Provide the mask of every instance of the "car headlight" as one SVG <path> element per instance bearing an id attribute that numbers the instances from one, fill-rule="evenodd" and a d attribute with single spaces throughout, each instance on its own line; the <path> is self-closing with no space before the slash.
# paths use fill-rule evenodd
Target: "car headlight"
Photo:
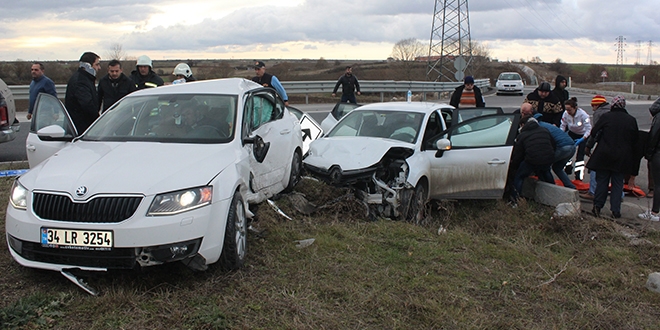
<path id="1" fill-rule="evenodd" d="M 213 190 L 212 186 L 205 186 L 160 194 L 155 197 L 146 215 L 154 216 L 165 215 L 172 215 L 192 210 L 210 204 L 212 200 Z"/>
<path id="2" fill-rule="evenodd" d="M 19 179 L 15 180 L 11 189 L 10 202 L 13 207 L 17 209 L 25 210 L 27 206 L 27 200 L 28 190 L 20 184 Z"/>

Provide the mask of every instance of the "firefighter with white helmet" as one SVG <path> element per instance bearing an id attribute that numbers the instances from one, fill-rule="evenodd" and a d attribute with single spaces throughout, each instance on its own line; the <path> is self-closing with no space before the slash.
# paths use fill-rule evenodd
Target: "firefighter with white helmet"
<path id="1" fill-rule="evenodd" d="M 136 85 L 138 90 L 146 88 L 156 87 L 164 85 L 164 80 L 153 71 L 153 66 L 152 61 L 147 55 L 143 55 L 138 57 L 136 65 L 136 70 L 132 71 L 131 78 Z"/>
<path id="2" fill-rule="evenodd" d="M 185 63 L 180 63 L 178 64 L 177 64 L 173 71 L 173 75 L 177 76 L 176 77 L 176 79 L 171 83 L 175 84 L 193 81 L 197 80 L 192 76 L 192 71 L 189 65 Z"/>

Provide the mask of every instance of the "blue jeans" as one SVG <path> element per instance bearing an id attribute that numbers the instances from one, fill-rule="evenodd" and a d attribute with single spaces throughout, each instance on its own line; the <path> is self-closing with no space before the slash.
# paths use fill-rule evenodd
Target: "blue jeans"
<path id="1" fill-rule="evenodd" d="M 596 171 L 592 170 L 590 170 L 590 181 L 589 192 L 591 195 L 595 195 L 596 188 L 597 186 L 596 175 Z"/>
<path id="2" fill-rule="evenodd" d="M 603 208 L 607 199 L 608 191 L 608 187 L 611 181 L 610 208 L 613 214 L 616 213 L 620 214 L 623 194 L 624 178 L 624 174 L 620 172 L 615 172 L 607 170 L 599 170 L 596 174 L 596 180 L 597 182 L 594 200 L 594 206 L 600 209 Z"/>
<path id="3" fill-rule="evenodd" d="M 517 199 L 522 191 L 523 184 L 525 179 L 533 173 L 536 173 L 539 179 L 539 180 L 554 184 L 554 180 L 551 171 L 551 164 L 538 165 L 529 164 L 522 160 L 515 174 L 513 182 L 513 190 L 511 196 L 513 199 Z"/>
<path id="4" fill-rule="evenodd" d="M 565 173 L 564 168 L 569 159 L 575 154 L 576 148 L 574 145 L 566 145 L 568 146 L 558 147 L 555 151 L 554 158 L 554 162 L 552 166 L 552 170 L 557 176 L 565 187 L 573 189 L 576 189 L 576 187 L 570 180 L 567 174 Z"/>

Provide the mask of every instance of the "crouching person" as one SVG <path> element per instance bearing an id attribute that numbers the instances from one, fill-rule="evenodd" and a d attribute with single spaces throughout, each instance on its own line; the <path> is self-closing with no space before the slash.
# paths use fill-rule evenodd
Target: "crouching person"
<path id="1" fill-rule="evenodd" d="M 534 172 L 540 180 L 550 183 L 555 183 L 551 171 L 551 167 L 554 162 L 555 147 L 555 143 L 550 133 L 547 129 L 541 127 L 536 119 L 529 117 L 525 117 L 520 120 L 521 126 L 520 133 L 517 138 L 512 153 L 511 166 L 516 169 L 513 181 L 513 188 L 511 192 L 511 198 L 513 202 L 516 202 L 521 194 L 524 180 Z"/>

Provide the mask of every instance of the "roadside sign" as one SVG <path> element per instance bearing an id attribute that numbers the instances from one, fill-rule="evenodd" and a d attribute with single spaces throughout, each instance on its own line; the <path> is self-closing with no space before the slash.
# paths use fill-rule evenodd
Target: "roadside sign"
<path id="1" fill-rule="evenodd" d="M 608 75 L 607 71 L 602 71 L 601 73 L 601 77 L 603 78 L 607 78 L 608 76 Z"/>
<path id="2" fill-rule="evenodd" d="M 310 119 L 307 114 L 303 114 L 300 120 L 301 129 L 302 131 L 302 138 L 303 156 L 309 148 L 309 144 L 314 140 L 320 137 L 324 133 L 320 126 Z"/>

